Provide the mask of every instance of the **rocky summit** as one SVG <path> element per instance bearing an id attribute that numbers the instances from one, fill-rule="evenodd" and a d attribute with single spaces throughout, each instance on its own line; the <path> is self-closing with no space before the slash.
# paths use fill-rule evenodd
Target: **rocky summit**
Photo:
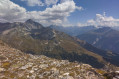
<path id="1" fill-rule="evenodd" d="M 70 62 L 67 60 L 58 60 L 50 58 L 47 57 L 42 55 L 38 56 L 36 55 L 26 54 L 20 51 L 10 47 L 1 41 L 0 42 L 0 79 L 102 79 L 106 78 L 102 75 L 107 72 L 106 71 L 93 68 L 93 67 L 87 64 L 80 63 L 76 62 Z"/>

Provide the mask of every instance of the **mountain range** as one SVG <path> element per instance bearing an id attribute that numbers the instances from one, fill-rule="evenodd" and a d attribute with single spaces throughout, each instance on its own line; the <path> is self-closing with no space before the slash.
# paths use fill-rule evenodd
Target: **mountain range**
<path id="1" fill-rule="evenodd" d="M 89 44 L 83 41 L 59 31 L 53 29 L 49 27 L 45 27 L 42 25 L 30 19 L 23 23 L 19 22 L 9 23 L 0 23 L 0 39 L 4 42 L 11 46 L 12 47 L 20 50 L 26 53 L 28 53 L 38 55 L 44 55 L 53 58 L 61 59 L 66 60 L 64 59 L 71 61 L 76 61 L 81 62 L 92 65 L 93 67 L 100 68 L 104 67 L 109 62 L 114 65 L 119 65 L 118 56 L 119 55 L 111 52 L 105 51 L 99 50 L 101 49 L 96 48 Z"/>
<path id="2" fill-rule="evenodd" d="M 72 36 L 76 36 L 78 38 L 82 40 L 84 40 L 89 43 L 98 48 L 101 49 L 109 51 L 117 52 L 118 53 L 119 51 L 118 48 L 119 50 L 118 46 L 119 48 L 118 43 L 118 38 L 119 40 L 118 36 L 119 32 L 118 27 L 114 27 L 102 26 L 99 27 L 91 26 L 78 27 L 78 26 L 67 27 L 59 26 L 52 25 L 50 26 L 49 27 L 54 29 L 65 33 Z"/>
<path id="3" fill-rule="evenodd" d="M 65 33 L 69 35 L 74 36 L 80 35 L 91 30 L 93 30 L 97 28 L 93 26 L 78 27 L 80 26 L 72 26 L 66 27 L 62 26 L 50 25 L 52 26 L 48 26 L 51 28 Z"/>
<path id="4" fill-rule="evenodd" d="M 113 29 L 109 27 L 102 27 L 104 28 L 100 28 L 93 30 L 92 30 L 83 34 L 77 36 L 79 39 L 84 40 L 96 47 L 104 50 L 111 51 L 118 53 L 119 53 L 119 31 Z"/>

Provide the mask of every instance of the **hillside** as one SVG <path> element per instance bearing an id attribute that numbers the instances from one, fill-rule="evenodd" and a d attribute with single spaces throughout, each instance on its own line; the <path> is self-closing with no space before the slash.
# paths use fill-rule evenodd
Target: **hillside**
<path id="1" fill-rule="evenodd" d="M 42 55 L 38 56 L 36 55 L 26 54 L 20 51 L 10 47 L 1 41 L 0 42 L 0 79 L 32 79 L 79 79 L 79 78 L 83 79 L 87 79 L 91 78 L 96 79 L 104 79 L 104 76 L 103 76 L 106 72 L 105 70 L 101 70 L 93 68 L 93 67 L 87 64 L 79 63 L 75 62 L 75 63 L 70 62 L 67 60 L 58 60 L 50 58 L 47 57 Z"/>
<path id="2" fill-rule="evenodd" d="M 81 46 L 89 51 L 94 52 L 102 56 L 106 61 L 116 65 L 118 65 L 119 61 L 118 62 L 119 58 L 119 54 L 109 51 L 106 51 L 95 47 L 85 41 L 77 40 L 80 42 L 78 42 Z"/>
<path id="3" fill-rule="evenodd" d="M 117 60 L 115 61 L 112 60 L 111 62 L 106 59 L 104 59 L 104 56 L 97 53 L 98 52 L 93 52 L 85 48 L 79 44 L 79 41 L 78 41 L 74 38 L 62 32 L 57 31 L 48 27 L 44 27 L 40 24 L 31 20 L 27 20 L 26 22 L 22 23 L 19 22 L 11 23 L 7 26 L 7 24 L 1 24 L 0 26 L 6 28 L 1 31 L 0 32 L 1 33 L 0 36 L 1 40 L 3 40 L 3 41 L 11 46 L 24 52 L 27 53 L 38 55 L 43 55 L 54 58 L 61 59 L 66 59 L 70 61 L 76 61 L 92 65 L 93 67 L 100 68 L 104 67 L 108 62 L 112 63 L 113 62 L 117 63 L 114 65 L 119 65 Z M 106 53 L 105 51 L 104 53 Z"/>
<path id="4" fill-rule="evenodd" d="M 105 28 L 101 28 L 94 30 L 90 31 L 81 35 L 77 36 L 79 38 L 82 40 L 84 40 L 93 45 L 93 46 L 97 46 L 95 47 L 105 50 L 113 51 L 114 52 L 119 53 L 119 31 L 112 29 L 108 27 L 103 27 Z"/>

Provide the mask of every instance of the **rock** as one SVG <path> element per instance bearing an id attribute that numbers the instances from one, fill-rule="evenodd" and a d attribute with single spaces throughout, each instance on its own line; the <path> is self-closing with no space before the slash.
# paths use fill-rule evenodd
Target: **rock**
<path id="1" fill-rule="evenodd" d="M 90 65 L 77 62 L 70 62 L 67 60 L 60 60 L 49 58 L 43 55 L 36 55 L 26 54 L 20 51 L 10 47 L 8 45 L 4 44 L 4 45 L 0 43 L 0 55 L 2 59 L 4 60 L 3 56 L 4 57 L 8 60 L 4 62 L 0 60 L 0 79 L 6 78 L 7 79 L 25 79 L 90 79 L 88 78 L 95 79 L 103 79 L 103 76 L 102 76 L 97 72 L 96 71 L 100 69 L 96 69 L 91 66 Z M 116 76 L 115 74 L 114 78 L 118 78 L 119 77 L 118 72 L 117 70 L 116 72 Z M 10 63 L 5 63 L 5 62 L 9 62 Z M 1 72 L 4 71 L 4 73 Z M 102 71 L 101 69 L 100 71 Z M 113 73 L 112 75 L 114 75 Z"/>
<path id="2" fill-rule="evenodd" d="M 5 69 L 4 68 L 0 68 L 0 72 L 5 71 Z"/>

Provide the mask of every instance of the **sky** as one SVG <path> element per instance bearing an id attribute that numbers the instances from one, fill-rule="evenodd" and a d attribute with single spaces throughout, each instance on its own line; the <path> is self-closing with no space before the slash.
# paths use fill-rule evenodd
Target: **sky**
<path id="1" fill-rule="evenodd" d="M 59 25 L 66 26 L 87 26 L 91 25 L 98 26 L 107 26 L 111 27 L 115 26 L 119 26 L 119 0 L 0 0 L 0 22 L 23 22 L 29 19 L 33 19 L 33 20 L 38 22 L 44 25 L 45 26 L 54 25 L 56 25 L 61 26 Z"/>

